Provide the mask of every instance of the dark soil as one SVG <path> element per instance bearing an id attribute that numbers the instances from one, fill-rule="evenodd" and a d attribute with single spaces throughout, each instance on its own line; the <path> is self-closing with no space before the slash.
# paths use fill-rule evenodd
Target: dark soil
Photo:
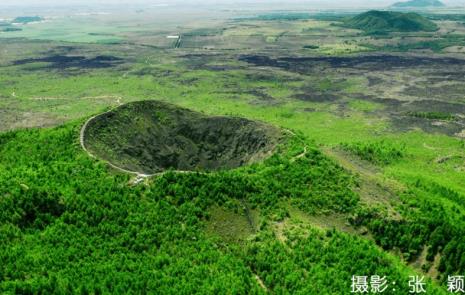
<path id="1" fill-rule="evenodd" d="M 440 121 L 441 125 L 433 124 L 438 120 L 429 120 L 431 119 L 413 117 L 406 114 L 404 115 L 395 115 L 391 117 L 391 121 L 394 129 L 403 132 L 412 130 L 419 129 L 425 132 L 432 133 L 438 133 L 447 135 L 452 136 L 460 132 L 464 129 L 463 123 L 459 122 L 452 122 Z"/>
<path id="2" fill-rule="evenodd" d="M 362 93 L 348 94 L 344 92 L 344 83 L 331 79 L 329 87 L 319 87 L 318 83 L 319 79 L 315 79 L 315 83 L 308 85 L 296 90 L 293 98 L 306 101 L 324 103 L 339 103 L 339 109 L 336 114 L 344 117 L 347 106 L 340 100 L 345 97 L 353 97 L 383 104 L 385 108 L 373 112 L 389 118 L 394 130 L 401 131 L 420 129 L 426 132 L 453 135 L 464 129 L 465 123 L 461 115 L 465 114 L 465 104 L 461 104 L 463 98 L 465 75 L 465 59 L 450 57 L 433 57 L 422 55 L 407 55 L 379 54 L 364 54 L 348 56 L 281 57 L 274 57 L 262 55 L 242 55 L 239 59 L 257 67 L 265 66 L 279 68 L 290 72 L 318 77 L 329 75 L 335 71 L 339 74 L 341 70 L 347 75 L 358 75 L 368 77 L 368 87 L 379 86 L 386 82 L 383 78 L 370 74 L 374 72 L 405 71 L 415 70 L 411 73 L 419 73 L 427 78 L 427 82 L 422 81 L 405 89 L 402 94 L 419 98 L 414 101 L 406 101 L 386 98 L 382 98 L 383 92 L 379 97 Z M 437 120 L 429 118 L 417 118 L 407 114 L 416 113 L 437 113 L 450 114 L 453 120 Z"/>
<path id="3" fill-rule="evenodd" d="M 48 69 L 63 70 L 71 68 L 87 69 L 108 68 L 113 67 L 117 65 L 122 63 L 122 59 L 113 56 L 109 56 L 103 55 L 90 58 L 83 56 L 52 55 L 40 58 L 34 58 L 17 60 L 12 63 L 15 65 L 22 65 L 41 62 L 44 63 L 50 63 L 37 69 Z"/>
<path id="4" fill-rule="evenodd" d="M 346 56 L 302 57 L 290 57 L 272 58 L 267 56 L 253 55 L 243 55 L 238 59 L 257 66 L 266 66 L 282 68 L 292 72 L 303 73 L 307 73 L 311 72 L 316 68 L 326 67 L 335 68 L 355 68 L 360 70 L 375 71 L 385 71 L 397 69 L 420 67 L 449 66 L 465 66 L 465 59 L 451 58 L 436 58 L 421 56 L 406 56 L 388 55 L 385 54 L 381 55 L 368 55 Z"/>
<path id="5" fill-rule="evenodd" d="M 370 87 L 378 85 L 383 83 L 384 81 L 383 79 L 378 77 L 373 77 L 369 76 L 367 77 L 368 81 L 368 86 Z"/>
<path id="6" fill-rule="evenodd" d="M 432 81 L 429 81 L 429 83 L 424 83 L 417 85 L 408 87 L 402 92 L 407 95 L 412 96 L 423 98 L 442 99 L 446 99 L 449 101 L 459 101 L 463 100 L 464 96 L 465 87 L 463 82 L 448 80 L 451 82 L 446 85 L 434 85 Z"/>
<path id="7" fill-rule="evenodd" d="M 232 169 L 262 159 L 270 154 L 282 136 L 281 130 L 268 125 L 240 118 L 230 117 L 209 117 L 202 114 L 157 101 L 143 101 L 124 105 L 91 121 L 85 131 L 85 145 L 93 154 L 127 170 L 149 174 L 155 173 L 170 169 L 186 171 Z"/>
<path id="8" fill-rule="evenodd" d="M 292 96 L 294 98 L 300 100 L 312 102 L 332 102 L 336 101 L 340 99 L 340 96 L 335 94 L 330 93 L 318 92 L 308 92 L 306 93 L 299 93 Z"/>
<path id="9" fill-rule="evenodd" d="M 291 96 L 293 98 L 304 101 L 315 102 L 332 102 L 336 101 L 340 99 L 344 96 L 344 89 L 347 85 L 345 79 L 331 79 L 327 78 L 325 79 L 314 79 L 311 83 L 309 82 L 305 85 L 299 88 L 297 93 Z"/>
<path id="10" fill-rule="evenodd" d="M 387 98 L 379 98 L 375 96 L 359 94 L 355 94 L 352 98 L 362 99 L 367 101 L 379 103 L 384 105 L 384 109 L 373 111 L 381 117 L 387 116 L 392 124 L 392 128 L 397 131 L 405 132 L 410 130 L 419 129 L 429 133 L 438 133 L 450 135 L 454 135 L 465 128 L 465 121 L 459 115 L 465 114 L 465 104 L 452 103 L 436 100 L 404 101 Z M 438 113 L 451 115 L 452 120 L 445 120 L 416 117 L 413 113 Z"/>
<path id="11" fill-rule="evenodd" d="M 433 100 L 423 100 L 421 101 L 416 101 L 412 102 L 407 105 L 408 110 L 415 111 L 432 112 L 430 111 L 456 114 L 465 114 L 465 104 L 450 103 L 441 101 Z"/>
<path id="12" fill-rule="evenodd" d="M 247 71 L 249 72 L 245 74 L 245 78 L 247 81 L 260 82 L 274 82 L 278 83 L 289 82 L 302 81 L 301 79 L 294 77 L 282 75 L 281 73 L 271 72 L 264 72 L 256 71 L 258 72 Z"/>

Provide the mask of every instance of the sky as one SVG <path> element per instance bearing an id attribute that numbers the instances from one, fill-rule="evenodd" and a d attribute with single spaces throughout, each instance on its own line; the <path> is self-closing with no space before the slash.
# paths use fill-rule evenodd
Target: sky
<path id="1" fill-rule="evenodd" d="M 177 3 L 190 3 L 195 2 L 203 4 L 214 3 L 220 4 L 229 3 L 238 3 L 242 2 L 253 3 L 261 3 L 265 4 L 271 2 L 277 2 L 284 4 L 288 2 L 295 4 L 299 3 L 302 4 L 307 3 L 312 4 L 325 5 L 335 7 L 339 6 L 344 7 L 348 7 L 353 5 L 360 6 L 387 6 L 398 1 L 394 0 L 279 0 L 207 0 L 176 0 Z M 95 0 L 0 0 L 0 6 L 7 6 L 11 5 L 18 6 L 39 6 L 60 5 L 58 6 L 70 5 L 115 4 L 146 4 L 169 3 L 173 3 L 173 0 Z M 443 0 L 443 2 L 449 5 L 465 5 L 465 0 Z"/>

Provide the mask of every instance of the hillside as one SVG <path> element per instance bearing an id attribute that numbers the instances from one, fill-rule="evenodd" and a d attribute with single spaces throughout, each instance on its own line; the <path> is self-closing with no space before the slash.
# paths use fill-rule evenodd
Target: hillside
<path id="1" fill-rule="evenodd" d="M 412 1 L 400 2 L 395 3 L 390 7 L 397 8 L 418 8 L 437 7 L 445 7 L 445 4 L 438 0 L 410 0 Z"/>
<path id="2" fill-rule="evenodd" d="M 404 32 L 434 31 L 438 28 L 435 23 L 416 13 L 406 13 L 386 11 L 369 11 L 350 19 L 345 22 L 345 26 L 357 29 L 362 30 L 368 33 Z"/>

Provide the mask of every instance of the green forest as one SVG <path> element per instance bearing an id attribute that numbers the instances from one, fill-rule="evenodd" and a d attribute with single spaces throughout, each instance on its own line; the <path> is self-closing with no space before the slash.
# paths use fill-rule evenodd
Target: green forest
<path id="1" fill-rule="evenodd" d="M 429 245 L 428 262 L 437 252 L 442 252 L 441 269 L 449 273 L 465 271 L 462 220 L 450 220 L 446 210 L 461 210 L 457 208 L 447 208 L 431 202 L 419 202 L 407 194 L 402 205 L 405 220 L 393 220 L 362 207 L 358 195 L 352 190 L 357 184 L 357 180 L 320 152 L 301 136 L 291 136 L 276 154 L 263 163 L 228 171 L 186 174 L 168 173 L 156 178 L 147 185 L 128 186 L 129 176 L 111 172 L 104 163 L 89 158 L 80 148 L 78 141 L 80 121 L 49 129 L 37 129 L 8 132 L 0 135 L 0 195 L 1 260 L 5 264 L 0 270 L 0 290 L 6 294 L 136 294 L 153 293 L 176 294 L 260 294 L 265 292 L 253 276 L 258 276 L 275 294 L 326 294 L 343 293 L 350 289 L 351 275 L 376 274 L 386 276 L 404 290 L 409 290 L 406 279 L 412 270 L 404 266 L 398 258 L 381 250 L 399 247 L 407 260 L 416 256 L 423 246 Z M 350 213 L 355 226 L 367 225 L 376 243 L 350 234 L 333 230 L 318 230 L 305 223 L 288 230 L 278 239 L 272 225 L 288 218 L 290 207 L 296 207 L 308 214 Z M 248 238 L 225 242 L 220 236 L 208 234 L 205 229 L 210 217 L 208 209 L 215 205 L 237 212 L 244 212 L 244 206 L 260 212 L 257 232 Z M 442 196 L 453 193 L 425 182 L 416 182 L 411 186 L 410 195 L 432 193 Z M 432 294 L 442 294 L 434 282 L 427 285 Z M 304 141 L 310 149 L 304 157 L 295 158 L 302 150 Z"/>

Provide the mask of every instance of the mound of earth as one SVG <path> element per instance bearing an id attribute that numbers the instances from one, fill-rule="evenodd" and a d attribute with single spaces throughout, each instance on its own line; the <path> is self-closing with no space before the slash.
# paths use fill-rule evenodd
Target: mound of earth
<path id="1" fill-rule="evenodd" d="M 282 133 L 279 129 L 262 123 L 234 117 L 223 117 L 217 116 L 211 117 L 170 104 L 156 101 L 142 101 L 127 104 L 89 120 L 83 131 L 83 144 L 88 151 L 95 156 L 103 159 L 120 168 L 138 173 L 151 174 L 170 169 L 181 171 L 210 170 L 230 169 L 261 160 L 269 155 L 282 138 Z"/>
<path id="2" fill-rule="evenodd" d="M 433 22 L 422 16 L 416 13 L 406 13 L 387 11 L 368 11 L 346 21 L 345 26 L 365 31 L 369 33 L 405 32 L 434 31 L 438 29 L 437 25 Z"/>

